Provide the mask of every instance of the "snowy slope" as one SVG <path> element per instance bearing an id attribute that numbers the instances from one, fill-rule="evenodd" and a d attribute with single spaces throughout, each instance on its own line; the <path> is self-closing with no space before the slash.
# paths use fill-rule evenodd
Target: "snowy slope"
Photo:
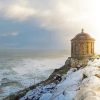
<path id="1" fill-rule="evenodd" d="M 89 61 L 87 66 L 85 68 L 81 68 L 81 69 L 75 71 L 75 69 L 70 69 L 67 74 L 68 75 L 65 75 L 64 79 L 57 85 L 53 83 L 49 84 L 50 85 L 44 86 L 42 85 L 33 90 L 29 91 L 25 96 L 20 99 L 21 100 L 74 100 L 72 99 L 77 100 L 100 100 L 100 77 L 99 79 L 100 71 L 100 59 L 96 59 L 93 61 Z M 83 75 L 85 75 L 88 77 L 84 79 L 83 79 Z"/>

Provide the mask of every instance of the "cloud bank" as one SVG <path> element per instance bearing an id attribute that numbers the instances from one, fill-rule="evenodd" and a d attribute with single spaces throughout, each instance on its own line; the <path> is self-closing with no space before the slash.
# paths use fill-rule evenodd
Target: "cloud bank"
<path id="1" fill-rule="evenodd" d="M 85 4 L 85 2 L 87 0 L 84 0 L 84 2 L 81 1 L 83 0 L 76 0 L 74 3 L 73 0 L 49 0 L 51 1 L 43 0 L 41 3 L 41 0 L 31 0 L 33 1 L 25 0 L 16 0 L 14 1 L 10 0 L 10 3 L 7 4 L 7 0 L 5 0 L 1 2 L 1 12 L 3 13 L 2 15 L 5 19 L 9 19 L 17 21 L 35 20 L 37 20 L 38 23 L 39 22 L 42 27 L 47 27 L 49 29 L 60 29 L 61 31 L 66 30 L 71 30 L 71 29 L 77 21 L 80 26 L 82 25 L 80 23 L 84 22 L 84 20 L 89 19 L 87 15 L 87 12 L 84 11 L 88 9 L 86 8 L 85 9 L 83 5 L 85 5 L 85 7 L 88 7 Z"/>
<path id="2" fill-rule="evenodd" d="M 41 0 L 31 0 L 33 1 L 27 0 L 2 0 L 4 1 L 0 1 L 0 17 L 1 19 L 13 22 L 22 24 L 23 23 L 28 23 L 29 27 L 31 25 L 34 29 L 35 24 L 38 28 L 42 28 L 49 31 L 54 31 L 55 33 L 53 34 L 57 33 L 56 36 L 62 44 L 63 45 L 67 44 L 67 43 L 64 42 L 68 42 L 68 45 L 69 47 L 70 39 L 81 30 L 81 28 L 85 28 L 89 33 L 93 33 L 94 36 L 98 33 L 100 32 L 99 27 L 96 26 L 100 26 L 99 25 L 100 19 L 99 21 L 100 16 L 98 13 L 100 7 L 99 6 L 99 1 L 97 0 L 74 0 L 76 1 L 70 0 Z M 14 33 L 13 36 L 14 36 L 18 35 Z M 19 34 L 21 33 L 20 31 Z M 14 31 L 16 31 L 15 29 Z M 19 31 L 18 29 L 17 31 Z"/>

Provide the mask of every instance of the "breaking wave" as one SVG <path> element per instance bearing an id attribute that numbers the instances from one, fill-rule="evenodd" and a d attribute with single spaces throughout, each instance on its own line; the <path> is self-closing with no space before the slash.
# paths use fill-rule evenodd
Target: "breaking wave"
<path id="1" fill-rule="evenodd" d="M 48 76 L 52 73 L 55 68 L 58 68 L 65 64 L 64 63 L 66 59 L 66 57 L 50 58 L 46 57 L 48 58 L 21 58 L 11 57 L 13 58 L 7 57 L 9 58 L 5 57 L 7 58 L 0 58 L 0 98 L 4 97 L 10 94 L 18 91 L 32 85 L 37 83 L 48 78 Z"/>

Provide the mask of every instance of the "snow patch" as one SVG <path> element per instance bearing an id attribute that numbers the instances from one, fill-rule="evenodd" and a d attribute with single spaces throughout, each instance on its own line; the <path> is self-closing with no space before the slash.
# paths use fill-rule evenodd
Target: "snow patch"
<path id="1" fill-rule="evenodd" d="M 65 77 L 64 80 L 63 80 L 58 84 L 57 85 L 53 83 L 46 86 L 38 87 L 35 89 L 26 94 L 25 96 L 20 99 L 21 100 L 26 100 L 23 98 L 36 97 L 33 99 L 30 98 L 29 100 L 39 100 L 37 99 L 42 100 L 74 100 L 72 99 L 77 100 L 100 100 L 100 80 L 97 76 L 96 78 L 96 74 L 100 75 L 100 67 L 99 69 L 100 63 L 100 59 L 96 59 L 93 61 L 89 61 L 86 67 L 82 69 L 76 70 L 78 69 L 73 68 L 68 71 L 68 73 L 63 77 Z M 85 75 L 88 77 L 83 79 L 83 75 Z"/>

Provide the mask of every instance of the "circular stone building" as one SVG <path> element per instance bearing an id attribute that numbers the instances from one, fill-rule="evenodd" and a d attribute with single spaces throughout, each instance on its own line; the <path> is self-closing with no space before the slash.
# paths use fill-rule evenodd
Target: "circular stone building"
<path id="1" fill-rule="evenodd" d="M 71 56 L 72 58 L 81 59 L 93 56 L 94 54 L 94 43 L 95 39 L 90 36 L 89 34 L 83 32 L 85 31 L 82 29 L 82 32 L 76 35 L 71 41 Z"/>

